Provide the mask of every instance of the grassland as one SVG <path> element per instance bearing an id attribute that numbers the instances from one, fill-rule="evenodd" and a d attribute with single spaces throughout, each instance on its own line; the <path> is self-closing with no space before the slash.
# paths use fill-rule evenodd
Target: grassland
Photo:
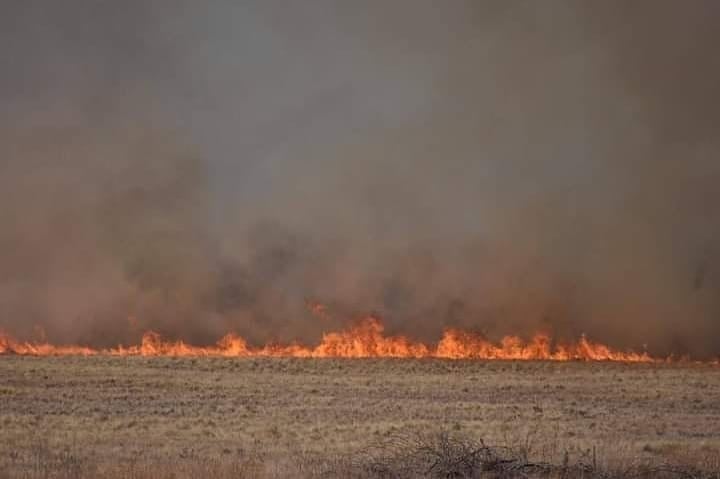
<path id="1" fill-rule="evenodd" d="M 508 446 L 515 456 L 546 464 L 592 463 L 598 471 L 627 471 L 639 464 L 679 465 L 713 478 L 720 470 L 720 367 L 694 364 L 656 364 L 446 361 L 438 360 L 358 360 L 82 357 L 47 358 L 0 356 L 0 478 L 71 477 L 183 478 L 188 477 L 294 477 L 383 475 L 376 471 L 351 469 L 373 448 L 398 438 L 429 437 L 438 432 L 485 444 Z"/>

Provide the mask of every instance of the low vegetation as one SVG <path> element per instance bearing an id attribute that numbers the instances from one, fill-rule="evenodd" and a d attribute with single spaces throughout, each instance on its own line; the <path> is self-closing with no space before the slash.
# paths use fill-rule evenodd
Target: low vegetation
<path id="1" fill-rule="evenodd" d="M 60 358 L 0 357 L 0 479 L 81 478 L 138 479 L 328 477 L 371 478 L 535 478 L 720 478 L 720 367 L 694 364 L 657 364 L 446 361 L 440 360 L 360 360 L 64 357 Z"/>

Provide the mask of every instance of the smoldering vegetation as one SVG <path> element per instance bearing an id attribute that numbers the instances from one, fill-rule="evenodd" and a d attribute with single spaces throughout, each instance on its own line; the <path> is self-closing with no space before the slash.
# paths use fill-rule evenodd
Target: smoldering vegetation
<path id="1" fill-rule="evenodd" d="M 583 333 L 617 347 L 705 357 L 718 355 L 719 221 L 713 207 L 720 202 L 718 150 L 720 59 L 717 55 L 719 6 L 713 0 L 581 3 L 559 0 L 548 3 L 465 1 L 439 6 L 431 1 L 367 2 L 358 7 L 322 1 L 292 7 L 271 2 L 217 3 L 200 6 L 192 2 L 78 2 L 5 2 L 0 9 L 0 99 L 4 106 L 0 129 L 0 328 L 20 337 L 105 346 L 135 342 L 146 328 L 196 343 L 211 343 L 231 329 L 254 341 L 316 341 L 319 334 L 369 311 L 383 316 L 390 332 L 432 341 L 448 326 L 476 329 L 492 338 L 509 333 L 529 336 L 539 330 L 567 339 Z M 306 307 L 316 301 L 329 306 L 321 319 Z"/>

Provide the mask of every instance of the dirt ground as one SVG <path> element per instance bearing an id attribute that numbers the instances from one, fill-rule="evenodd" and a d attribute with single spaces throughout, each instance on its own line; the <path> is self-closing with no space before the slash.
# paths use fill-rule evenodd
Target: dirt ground
<path id="1" fill-rule="evenodd" d="M 639 457 L 707 456 L 720 454 L 720 367 L 695 364 L 656 364 L 517 362 L 493 361 L 260 359 L 103 357 L 7 357 L 0 357 L 0 477 L 37 477 L 48 462 L 93 465 L 95 471 L 120 464 L 178 463 L 186 461 L 221 463 L 238 458 L 269 475 L 282 475 L 288 464 L 350 454 L 392 434 L 441 430 L 454 431 L 489 443 L 524 446 L 531 455 L 554 461 L 591 454 L 603 461 L 629 460 Z"/>

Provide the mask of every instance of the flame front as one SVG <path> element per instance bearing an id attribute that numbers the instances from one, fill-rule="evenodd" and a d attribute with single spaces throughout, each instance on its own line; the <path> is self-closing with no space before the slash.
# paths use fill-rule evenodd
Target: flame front
<path id="1" fill-rule="evenodd" d="M 97 349 L 81 346 L 58 346 L 43 342 L 20 342 L 7 335 L 0 334 L 0 354 L 44 356 L 83 355 L 148 356 L 288 357 L 317 358 L 413 358 L 533 360 L 567 361 L 572 360 L 600 361 L 649 362 L 657 360 L 644 353 L 616 351 L 603 344 L 595 343 L 582 336 L 577 342 L 554 345 L 549 335 L 537 334 L 529 342 L 515 336 L 506 336 L 498 343 L 494 343 L 475 333 L 456 329 L 447 329 L 438 343 L 433 345 L 413 341 L 403 336 L 385 336 L 382 322 L 374 317 L 367 317 L 345 331 L 325 333 L 317 346 L 270 344 L 254 349 L 241 337 L 232 333 L 226 335 L 214 345 L 205 347 L 191 345 L 181 341 L 167 341 L 153 331 L 145 332 L 140 345 L 124 346 L 108 349 Z"/>

